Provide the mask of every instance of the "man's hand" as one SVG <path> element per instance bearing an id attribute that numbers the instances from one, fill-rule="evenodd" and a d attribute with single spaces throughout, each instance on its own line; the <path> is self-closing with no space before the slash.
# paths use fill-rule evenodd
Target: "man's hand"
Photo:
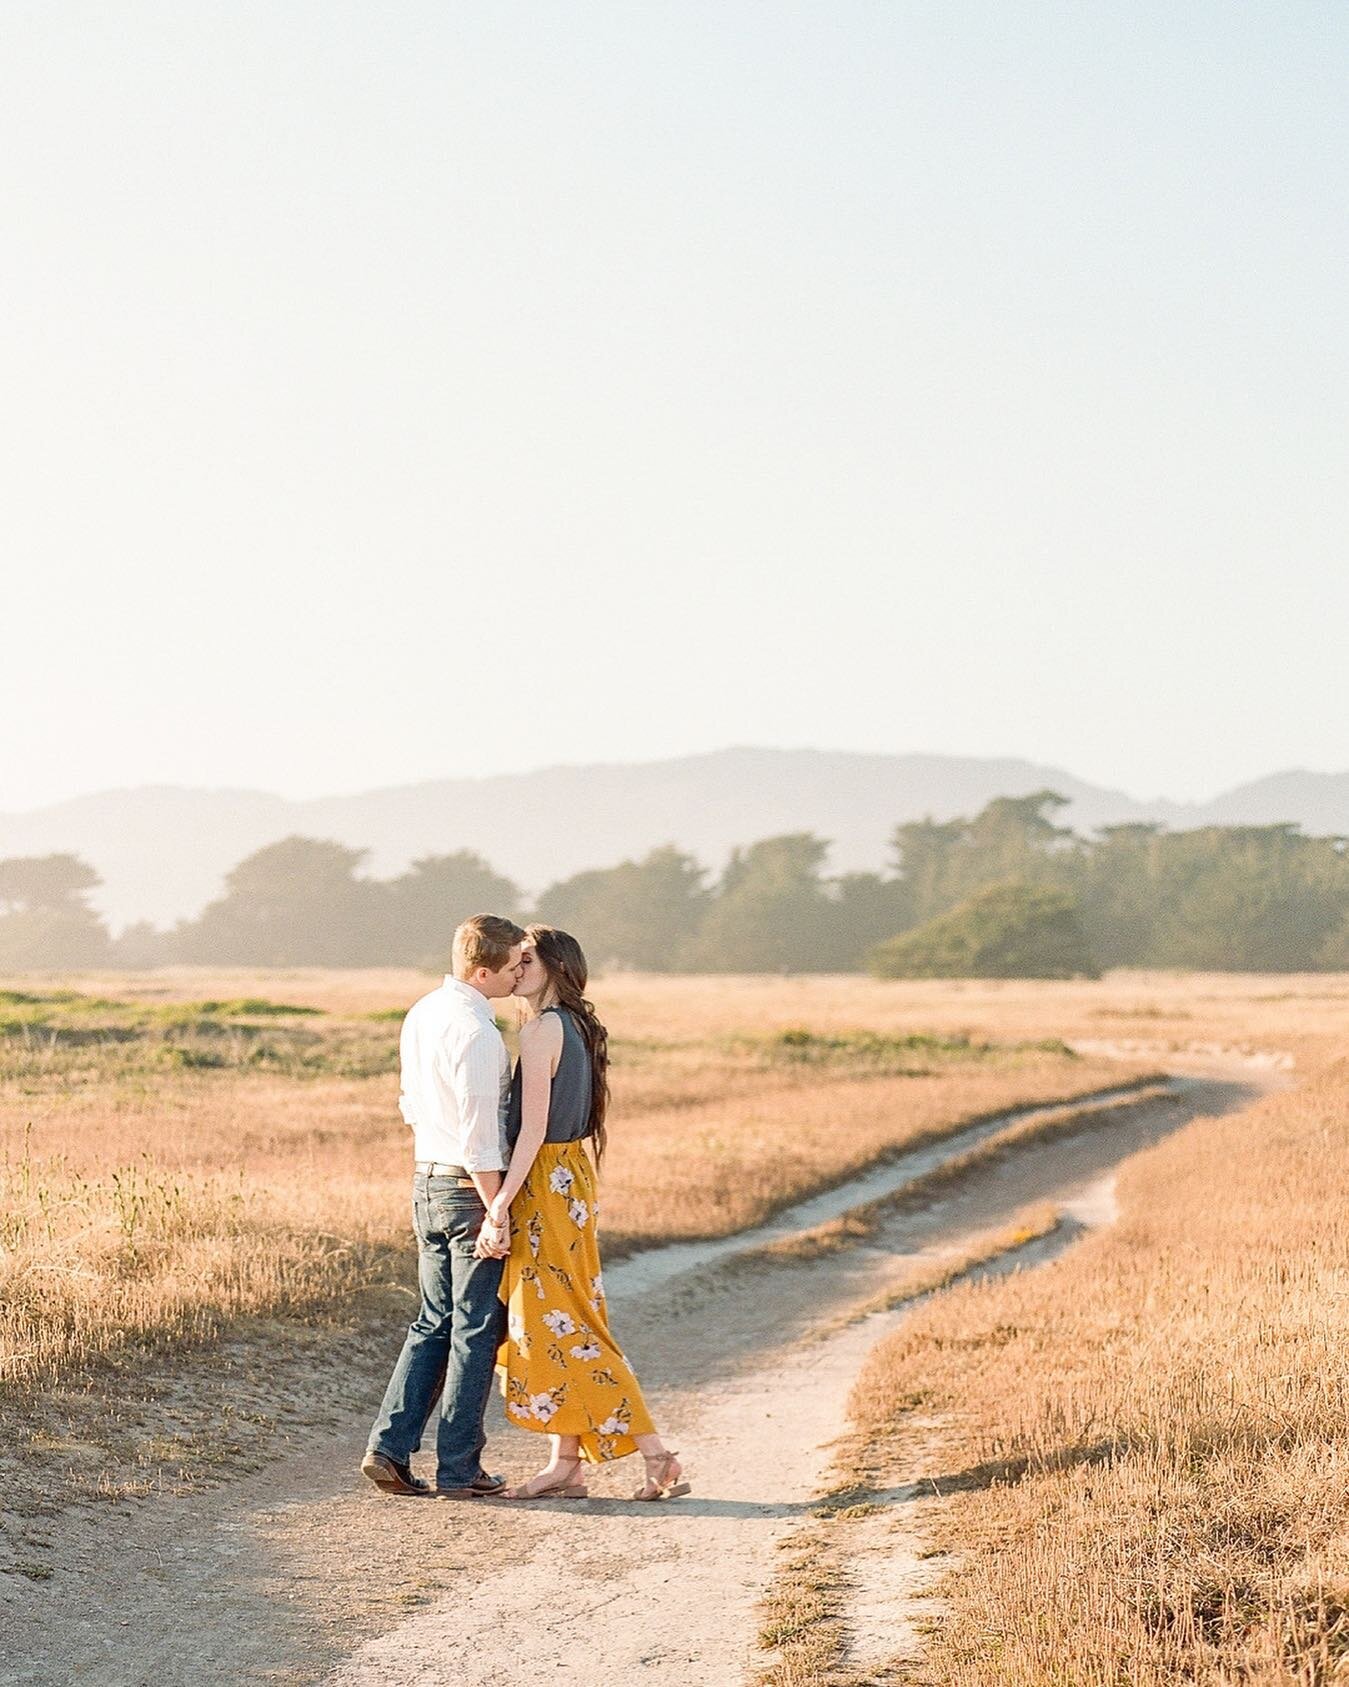
<path id="1" fill-rule="evenodd" d="M 475 1258 L 502 1258 L 510 1253 L 510 1224 L 508 1215 L 497 1221 L 490 1214 L 483 1220 L 475 1247 Z"/>

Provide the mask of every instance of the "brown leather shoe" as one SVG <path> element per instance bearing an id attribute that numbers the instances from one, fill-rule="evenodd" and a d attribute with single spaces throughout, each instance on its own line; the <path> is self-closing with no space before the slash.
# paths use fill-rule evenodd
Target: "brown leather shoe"
<path id="1" fill-rule="evenodd" d="M 408 1464 L 399 1462 L 379 1452 L 368 1451 L 363 1458 L 360 1467 L 361 1472 L 383 1492 L 406 1497 L 429 1497 L 433 1492 L 430 1485 L 415 1476 Z"/>
<path id="2" fill-rule="evenodd" d="M 470 1485 L 458 1487 L 445 1487 L 437 1486 L 432 1492 L 432 1498 L 448 1500 L 469 1500 L 485 1497 L 491 1497 L 503 1492 L 507 1485 L 506 1480 L 503 1476 L 481 1473 Z"/>

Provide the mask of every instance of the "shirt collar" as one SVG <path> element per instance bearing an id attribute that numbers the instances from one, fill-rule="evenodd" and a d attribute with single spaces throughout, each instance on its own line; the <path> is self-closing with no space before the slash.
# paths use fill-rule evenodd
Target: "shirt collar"
<path id="1" fill-rule="evenodd" d="M 491 1023 L 495 1025 L 495 1017 L 491 1004 L 483 994 L 466 983 L 450 975 L 445 975 L 444 987 L 468 1003 L 474 1010 Z"/>

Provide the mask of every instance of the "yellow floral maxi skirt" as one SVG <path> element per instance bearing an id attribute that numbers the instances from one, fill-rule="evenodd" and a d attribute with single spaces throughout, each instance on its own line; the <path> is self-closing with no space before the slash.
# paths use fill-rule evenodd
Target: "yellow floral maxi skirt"
<path id="1" fill-rule="evenodd" d="M 511 1208 L 512 1240 L 500 1291 L 507 1308 L 507 1334 L 497 1356 L 507 1415 L 512 1423 L 531 1431 L 580 1436 L 581 1457 L 592 1462 L 610 1461 L 637 1451 L 634 1435 L 652 1432 L 653 1426 L 634 1375 L 608 1328 L 597 1237 L 594 1169 L 583 1142 L 544 1143 Z"/>

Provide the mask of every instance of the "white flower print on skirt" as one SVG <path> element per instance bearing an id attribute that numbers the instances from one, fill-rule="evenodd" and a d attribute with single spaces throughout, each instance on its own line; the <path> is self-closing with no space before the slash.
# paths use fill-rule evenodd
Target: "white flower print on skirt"
<path id="1" fill-rule="evenodd" d="M 510 1421 L 518 1427 L 578 1437 L 583 1458 L 596 1463 L 624 1457 L 637 1450 L 634 1437 L 654 1430 L 636 1379 L 609 1327 L 597 1235 L 594 1168 L 583 1142 L 544 1143 L 511 1209 L 512 1239 L 501 1290 L 508 1312 L 507 1335 L 497 1358 Z"/>

